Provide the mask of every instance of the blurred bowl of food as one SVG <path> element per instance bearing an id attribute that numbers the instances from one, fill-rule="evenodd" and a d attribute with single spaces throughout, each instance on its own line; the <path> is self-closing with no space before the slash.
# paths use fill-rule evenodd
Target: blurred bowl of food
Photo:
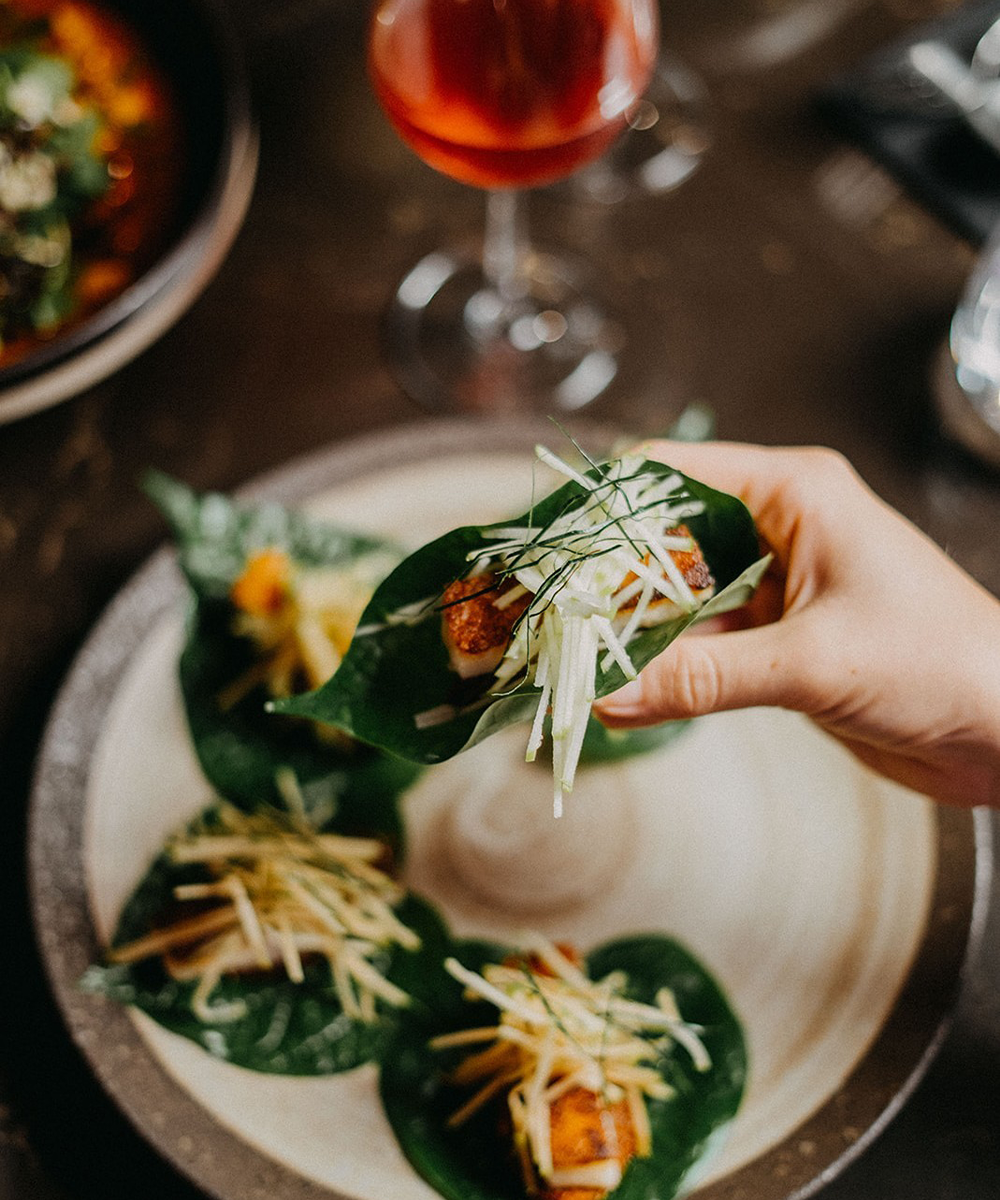
<path id="1" fill-rule="evenodd" d="M 0 0 L 0 423 L 63 400 L 102 379 L 146 348 L 192 304 L 220 265 L 243 220 L 256 176 L 257 142 L 238 48 L 223 9 L 213 0 Z"/>

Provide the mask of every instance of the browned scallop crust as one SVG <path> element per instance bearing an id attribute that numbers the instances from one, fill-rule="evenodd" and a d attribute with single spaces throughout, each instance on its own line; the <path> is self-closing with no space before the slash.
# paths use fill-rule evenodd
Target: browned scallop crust
<path id="1" fill-rule="evenodd" d="M 694 539 L 686 525 L 682 524 L 666 532 L 670 535 L 688 537 L 692 538 L 693 549 L 689 551 L 670 551 L 671 557 L 683 575 L 688 585 L 696 595 L 700 592 L 713 587 L 715 582 L 698 542 Z"/>
<path id="2" fill-rule="evenodd" d="M 532 600 L 529 592 L 501 608 L 496 607 L 496 601 L 516 583 L 499 585 L 493 573 L 484 573 L 453 582 L 442 595 L 442 630 L 453 668 L 465 679 L 494 671 L 508 646 L 514 625 Z"/>
<path id="3" fill-rule="evenodd" d="M 666 536 L 686 537 L 691 539 L 692 546 L 691 550 L 672 550 L 668 552 L 671 559 L 678 568 L 692 592 L 698 600 L 705 600 L 714 592 L 715 580 L 704 557 L 700 546 L 686 525 L 681 524 L 666 531 Z M 664 597 L 655 599 L 651 607 L 654 612 L 662 605 L 676 606 Z M 625 588 L 635 580 L 636 576 L 630 572 L 622 582 L 621 588 Z M 637 599 L 622 605 L 621 612 L 627 612 L 635 607 Z M 645 561 L 647 565 L 651 562 L 647 554 Z"/>

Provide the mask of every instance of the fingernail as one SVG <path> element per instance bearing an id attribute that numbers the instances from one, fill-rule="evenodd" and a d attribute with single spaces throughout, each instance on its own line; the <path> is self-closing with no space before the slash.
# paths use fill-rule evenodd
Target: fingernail
<path id="1" fill-rule="evenodd" d="M 617 691 L 600 699 L 597 703 L 601 710 L 608 713 L 622 713 L 637 709 L 641 706 L 643 699 L 643 687 L 640 680 L 636 679 L 628 682 Z"/>

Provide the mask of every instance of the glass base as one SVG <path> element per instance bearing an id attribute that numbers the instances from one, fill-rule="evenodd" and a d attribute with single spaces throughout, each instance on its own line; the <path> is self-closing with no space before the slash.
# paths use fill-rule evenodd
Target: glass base
<path id="1" fill-rule="evenodd" d="M 506 297 L 486 281 L 480 262 L 472 255 L 441 250 L 423 258 L 402 281 L 385 316 L 385 348 L 389 363 L 404 391 L 419 404 L 434 411 L 464 411 L 496 414 L 569 412 L 582 408 L 604 393 L 618 372 L 618 354 L 624 340 L 622 326 L 594 301 L 584 285 L 582 268 L 570 260 L 532 251 L 521 265 L 515 295 Z"/>

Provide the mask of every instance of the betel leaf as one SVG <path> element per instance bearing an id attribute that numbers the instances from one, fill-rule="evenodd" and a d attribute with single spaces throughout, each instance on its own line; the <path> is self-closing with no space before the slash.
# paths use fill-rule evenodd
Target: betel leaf
<path id="1" fill-rule="evenodd" d="M 377 1022 L 364 1024 L 343 1012 L 325 961 L 305 960 L 303 983 L 293 983 L 282 970 L 225 975 L 211 996 L 211 1004 L 243 1001 L 247 1014 L 234 1021 L 202 1022 L 191 1009 L 191 1000 L 196 984 L 172 979 L 157 956 L 130 964 L 108 963 L 91 966 L 80 983 L 84 989 L 141 1009 L 166 1029 L 193 1041 L 218 1058 L 258 1072 L 291 1075 L 335 1074 L 381 1058 L 400 1024 L 400 1011 L 380 1002 Z M 451 945 L 447 930 L 433 907 L 411 894 L 395 910 L 398 917 L 421 937 L 420 949 L 411 952 L 395 947 L 376 960 L 380 971 L 411 996 L 415 1007 L 424 1008 L 435 1001 L 444 972 L 441 964 Z M 205 869 L 196 865 L 179 865 L 160 854 L 123 908 L 111 945 L 122 945 L 149 932 L 172 903 L 172 889 L 179 884 L 204 881 Z"/>
<path id="2" fill-rule="evenodd" d="M 669 745 L 691 727 L 692 720 L 677 720 L 664 722 L 655 726 L 632 729 L 610 729 L 591 716 L 588 724 L 581 750 L 580 761 L 582 765 L 616 761 L 657 750 Z"/>
<path id="3" fill-rule="evenodd" d="M 375 581 L 399 561 L 402 552 L 387 542 L 327 525 L 274 503 L 241 505 L 218 493 L 201 494 L 158 472 L 150 472 L 144 481 L 145 490 L 167 517 L 175 536 L 180 566 L 190 586 L 192 599 L 179 667 L 181 689 L 194 747 L 204 773 L 215 789 L 233 803 L 249 810 L 264 801 L 278 802 L 274 781 L 280 767 L 292 767 L 311 813 L 324 813 L 336 807 L 344 832 L 400 832 L 395 801 L 416 774 L 414 767 L 338 735 L 331 738 L 308 720 L 275 717 L 265 711 L 268 694 L 262 685 L 226 707 L 219 698 L 254 665 L 257 651 L 250 640 L 232 633 L 233 609 L 228 594 L 253 552 L 277 547 L 303 567 L 333 567 L 366 561 Z"/>
<path id="4" fill-rule="evenodd" d="M 668 1200 L 693 1181 L 722 1140 L 738 1108 L 743 1092 L 747 1069 L 747 1055 L 741 1026 L 721 989 L 699 961 L 673 939 L 649 933 L 608 942 L 587 956 L 587 972 L 594 980 L 620 969 L 628 975 L 627 995 L 651 1003 L 660 987 L 672 989 L 684 1020 L 704 1027 L 701 1039 L 712 1060 L 708 1071 L 696 1071 L 685 1050 L 675 1047 L 667 1063 L 666 1077 L 676 1092 L 670 1100 L 647 1102 L 652 1135 L 652 1155 L 630 1161 L 620 1185 L 608 1195 L 615 1200 Z M 414 1169 L 447 1200 L 524 1200 L 525 1188 L 509 1139 L 504 1141 L 505 1109 L 502 1099 L 487 1105 L 458 1128 L 449 1128 L 448 1119 L 469 1096 L 468 1089 L 456 1089 L 445 1076 L 463 1052 L 432 1050 L 428 1039 L 450 1030 L 496 1024 L 496 1008 L 462 1001 L 460 985 L 454 984 L 430 1023 L 418 1013 L 403 1020 L 398 1037 L 384 1058 L 381 1080 L 381 1099 L 395 1135 Z M 500 962 L 496 949 L 476 943 L 460 944 L 457 955 L 466 966 L 479 971 L 486 962 Z"/>
<path id="5" fill-rule="evenodd" d="M 265 712 L 267 694 L 260 688 L 226 711 L 219 706 L 218 693 L 252 663 L 252 648 L 228 631 L 228 613 L 221 621 L 218 614 L 203 610 L 191 616 L 179 664 L 179 675 L 189 729 L 201 768 L 218 793 L 249 812 L 261 801 L 280 803 L 275 781 L 281 768 L 291 768 L 298 782 L 308 814 L 314 816 L 336 811 L 340 831 L 352 834 L 385 833 L 398 842 L 402 834 L 396 799 L 418 773 L 414 765 L 343 737 L 339 743 L 326 742 L 308 722 L 277 717 Z"/>
<path id="6" fill-rule="evenodd" d="M 330 723 L 357 738 L 414 762 L 441 762 L 508 725 L 533 718 L 539 693 L 528 683 L 501 695 L 490 695 L 491 676 L 462 680 L 450 669 L 436 602 L 448 585 L 468 572 L 469 556 L 484 549 L 513 523 L 541 527 L 583 503 L 587 494 L 581 484 L 571 481 L 534 506 L 530 513 L 493 526 L 461 526 L 409 555 L 379 586 L 361 620 L 360 630 L 333 679 L 317 690 L 274 703 L 274 711 L 297 714 Z M 636 669 L 642 668 L 693 622 L 738 607 L 750 598 L 770 560 L 761 556 L 753 519 L 740 500 L 684 476 L 665 464 L 645 461 L 637 470 L 659 477 L 680 476 L 691 495 L 703 503 L 703 511 L 684 520 L 699 543 L 716 582 L 716 594 L 696 612 L 636 633 L 627 650 Z M 598 667 L 595 692 L 600 697 L 618 689 L 626 680 L 621 668 L 613 662 L 609 668 Z M 444 707 L 455 709 L 452 719 L 432 724 L 417 723 L 418 716 Z M 400 623 L 397 613 L 425 601 L 424 619 Z"/>
<path id="7" fill-rule="evenodd" d="M 180 565 L 198 599 L 227 600 L 230 588 L 245 566 L 249 553 L 273 546 L 287 551 L 295 561 L 307 566 L 347 565 L 368 554 L 385 555 L 387 570 L 403 556 L 399 548 L 384 540 L 319 522 L 298 511 L 273 502 L 241 504 L 221 493 L 199 493 L 159 471 L 148 471 L 143 481 L 143 488 L 169 521 L 176 539 Z"/>

